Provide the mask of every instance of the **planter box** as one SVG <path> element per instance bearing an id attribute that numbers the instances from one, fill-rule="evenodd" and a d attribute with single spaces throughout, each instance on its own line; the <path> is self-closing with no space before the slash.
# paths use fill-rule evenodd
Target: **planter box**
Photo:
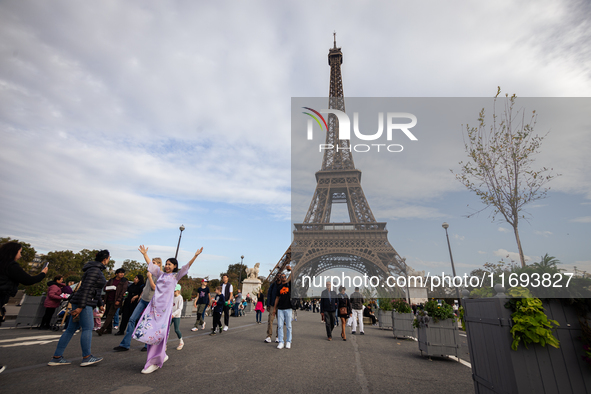
<path id="1" fill-rule="evenodd" d="M 378 309 L 377 313 L 378 325 L 380 329 L 387 328 L 392 328 L 392 311 L 383 311 L 382 309 Z"/>
<path id="2" fill-rule="evenodd" d="M 193 317 L 193 311 L 194 309 L 193 302 L 192 300 L 188 301 L 184 300 L 183 302 L 183 306 L 182 310 L 181 315 L 182 318 L 186 318 Z"/>
<path id="3" fill-rule="evenodd" d="M 431 320 L 428 324 L 418 328 L 417 331 L 417 338 L 420 351 L 428 356 L 444 356 L 449 355 L 458 356 L 459 342 L 459 330 L 456 322 L 452 319 L 447 319 L 445 320 L 441 320 L 435 323 Z"/>
<path id="4" fill-rule="evenodd" d="M 393 332 L 394 337 L 416 337 L 415 330 L 413 326 L 414 319 L 414 315 L 411 313 L 398 313 L 392 310 Z"/>
<path id="5" fill-rule="evenodd" d="M 45 308 L 43 305 L 46 296 L 26 296 L 25 300 L 20 308 L 20 310 L 16 320 L 16 327 L 28 327 L 39 326 L 45 312 Z"/>
<path id="6" fill-rule="evenodd" d="M 560 300 L 552 300 L 544 303 L 545 312 L 549 318 L 558 321 L 560 325 L 553 333 L 560 342 L 560 348 L 530 344 L 528 350 L 521 343 L 517 351 L 511 350 L 512 336 L 510 332 L 511 324 L 511 310 L 504 308 L 507 298 L 488 298 L 484 299 L 462 299 L 465 310 L 466 329 L 471 360 L 473 377 L 476 393 L 591 393 L 591 368 L 582 358 L 584 345 L 580 342 L 581 331 L 578 317 L 573 307 L 563 305 Z"/>

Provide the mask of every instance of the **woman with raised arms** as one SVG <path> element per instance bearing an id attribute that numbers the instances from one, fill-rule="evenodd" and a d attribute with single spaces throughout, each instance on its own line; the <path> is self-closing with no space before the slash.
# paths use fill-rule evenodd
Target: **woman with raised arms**
<path id="1" fill-rule="evenodd" d="M 147 344 L 147 361 L 144 368 L 141 372 L 146 374 L 151 373 L 160 368 L 168 358 L 166 354 L 166 344 L 168 339 L 171 321 L 174 294 L 174 290 L 179 280 L 186 274 L 195 260 L 202 252 L 203 248 L 199 249 L 190 261 L 179 270 L 178 267 L 178 261 L 174 258 L 169 258 L 165 264 L 163 273 L 157 265 L 153 264 L 147 253 L 149 249 L 140 244 L 139 250 L 148 264 L 148 270 L 156 280 L 156 287 L 154 295 L 149 304 L 144 311 L 136 327 L 133 338 Z"/>

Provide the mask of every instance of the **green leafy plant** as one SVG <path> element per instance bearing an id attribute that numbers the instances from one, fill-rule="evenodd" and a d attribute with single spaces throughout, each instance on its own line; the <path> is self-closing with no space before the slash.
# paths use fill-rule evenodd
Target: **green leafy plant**
<path id="1" fill-rule="evenodd" d="M 395 308 L 393 308 L 392 299 L 386 298 L 380 298 L 379 301 L 379 309 L 383 310 L 384 311 L 391 311 Z"/>
<path id="2" fill-rule="evenodd" d="M 508 293 L 511 297 L 522 297 L 520 298 L 512 298 L 504 305 L 514 311 L 511 316 L 513 321 L 513 326 L 510 331 L 513 337 L 511 348 L 516 351 L 521 342 L 527 349 L 529 343 L 538 343 L 543 346 L 549 345 L 558 348 L 560 342 L 552 335 L 552 330 L 560 324 L 557 321 L 549 319 L 544 312 L 542 301 L 537 298 L 532 298 L 528 289 L 520 287 L 516 287 L 509 290 Z"/>
<path id="3" fill-rule="evenodd" d="M 458 309 L 459 317 L 463 331 L 466 331 L 465 316 L 465 311 L 463 306 L 460 306 Z"/>
<path id="4" fill-rule="evenodd" d="M 433 299 L 424 304 L 424 309 L 417 312 L 417 317 L 413 323 L 413 327 L 417 328 L 428 324 L 432 319 L 435 323 L 441 320 L 452 319 L 456 319 L 452 306 L 446 303 L 442 303 L 441 305 Z"/>
<path id="5" fill-rule="evenodd" d="M 398 313 L 411 313 L 412 309 L 405 299 L 396 299 L 391 301 L 391 303 L 393 307 L 393 310 Z"/>
<path id="6" fill-rule="evenodd" d="M 470 294 L 470 298 L 484 298 L 493 297 L 495 294 L 494 290 L 490 287 L 481 287 L 483 288 L 478 288 L 471 291 Z"/>
<path id="7" fill-rule="evenodd" d="M 455 319 L 455 315 L 452 306 L 446 303 L 438 304 L 435 300 L 431 300 L 426 303 L 424 308 L 428 315 L 436 322 L 440 320 L 451 319 Z"/>

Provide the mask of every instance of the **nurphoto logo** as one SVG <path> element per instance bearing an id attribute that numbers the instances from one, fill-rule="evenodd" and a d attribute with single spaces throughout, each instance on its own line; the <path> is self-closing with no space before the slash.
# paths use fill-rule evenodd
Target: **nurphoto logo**
<path id="1" fill-rule="evenodd" d="M 312 118 L 307 120 L 307 140 L 313 140 L 313 120 L 315 120 L 321 130 L 328 131 L 328 125 L 326 120 L 322 114 L 332 114 L 336 116 L 338 122 L 339 130 L 339 140 L 350 140 L 351 134 L 350 120 L 348 116 L 345 112 L 334 109 L 322 109 L 318 111 L 308 107 L 301 107 L 311 112 L 302 112 Z M 415 136 L 409 129 L 417 125 L 417 117 L 411 113 L 399 112 L 388 112 L 385 117 L 386 119 L 386 141 L 392 141 L 395 130 L 400 130 L 412 141 L 418 140 Z M 319 144 L 319 151 L 336 149 L 337 151 L 342 150 L 352 150 L 358 152 L 367 152 L 375 148 L 379 153 L 381 148 L 385 147 L 388 152 L 398 153 L 403 151 L 403 146 L 400 144 L 387 144 L 383 143 L 363 144 L 357 144 L 350 146 L 343 146 L 323 143 L 325 144 Z M 359 129 L 359 116 L 358 112 L 353 112 L 353 130 L 354 134 L 359 140 L 366 141 L 376 141 L 382 137 L 384 130 L 384 112 L 378 112 L 378 130 L 373 134 L 363 134 Z M 411 123 L 395 123 L 394 119 L 409 119 Z"/>

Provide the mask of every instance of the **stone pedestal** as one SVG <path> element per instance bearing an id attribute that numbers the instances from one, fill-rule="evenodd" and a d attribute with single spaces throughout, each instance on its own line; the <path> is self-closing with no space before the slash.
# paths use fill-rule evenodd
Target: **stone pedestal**
<path id="1" fill-rule="evenodd" d="M 250 296 L 253 300 L 256 299 L 256 295 L 257 295 L 260 288 L 261 288 L 262 282 L 258 279 L 249 279 L 251 278 L 243 280 L 242 285 L 241 291 L 243 299 L 246 299 L 248 293 Z"/>

